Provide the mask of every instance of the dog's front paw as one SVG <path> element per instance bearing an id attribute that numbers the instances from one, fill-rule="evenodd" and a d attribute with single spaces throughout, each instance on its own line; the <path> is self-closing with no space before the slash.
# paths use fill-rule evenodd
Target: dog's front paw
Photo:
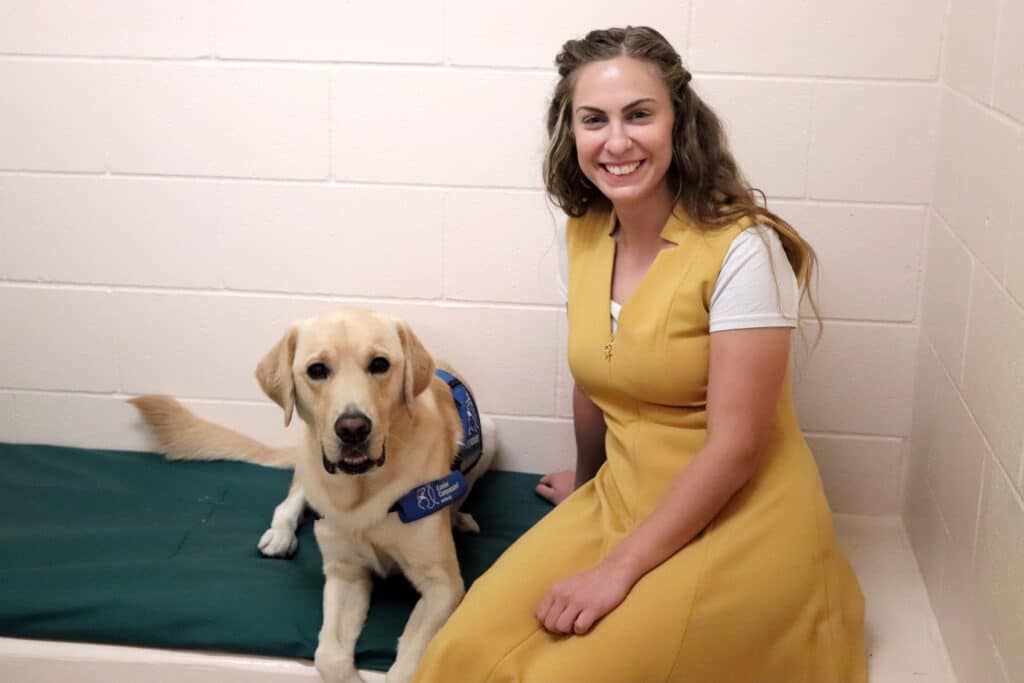
<path id="1" fill-rule="evenodd" d="M 258 549 L 264 556 L 271 557 L 288 557 L 295 553 L 297 546 L 297 539 L 295 533 L 285 529 L 270 527 L 263 535 L 258 543 Z"/>
<path id="2" fill-rule="evenodd" d="M 315 666 L 325 683 L 365 683 L 364 679 L 360 676 L 354 665 L 351 653 L 345 653 L 341 648 L 326 646 L 321 643 L 315 652 L 314 661 Z"/>
<path id="3" fill-rule="evenodd" d="M 452 525 L 454 530 L 458 532 L 477 534 L 480 532 L 480 528 L 471 514 L 455 511 L 452 516 Z"/>

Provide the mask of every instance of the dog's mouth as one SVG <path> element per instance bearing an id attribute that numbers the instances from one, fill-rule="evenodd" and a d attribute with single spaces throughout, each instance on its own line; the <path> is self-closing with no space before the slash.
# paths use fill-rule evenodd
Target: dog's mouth
<path id="1" fill-rule="evenodd" d="M 338 462 L 333 461 L 328 457 L 324 448 L 321 443 L 322 463 L 325 471 L 329 474 L 335 474 L 340 470 L 343 474 L 354 475 L 363 474 L 374 468 L 383 466 L 386 459 L 386 444 L 382 444 L 380 458 L 371 458 L 368 452 L 368 442 L 359 446 L 349 447 L 343 447 Z"/>

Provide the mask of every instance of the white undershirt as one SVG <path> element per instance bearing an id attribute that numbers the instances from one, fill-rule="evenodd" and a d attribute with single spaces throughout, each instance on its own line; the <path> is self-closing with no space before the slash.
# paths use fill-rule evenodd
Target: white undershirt
<path id="1" fill-rule="evenodd" d="M 728 249 L 711 297 L 709 332 L 726 330 L 765 327 L 796 327 L 799 297 L 799 288 L 777 233 L 768 226 L 752 226 L 738 235 Z M 559 228 L 559 262 L 558 285 L 563 300 L 568 299 L 568 257 L 564 221 Z M 610 300 L 612 331 L 616 331 L 621 303 Z M 773 276 L 773 266 L 778 282 L 777 287 Z"/>

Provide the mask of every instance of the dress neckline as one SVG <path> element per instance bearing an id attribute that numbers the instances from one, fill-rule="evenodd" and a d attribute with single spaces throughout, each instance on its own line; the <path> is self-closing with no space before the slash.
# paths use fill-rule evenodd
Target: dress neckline
<path id="1" fill-rule="evenodd" d="M 612 315 L 608 316 L 607 328 L 609 340 L 613 340 L 617 333 L 617 329 L 621 329 L 623 316 L 627 308 L 632 308 L 631 304 L 643 290 L 647 281 L 652 279 L 651 272 L 662 259 L 663 254 L 677 249 L 687 231 L 692 229 L 692 223 L 679 203 L 670 214 L 658 236 L 663 240 L 670 242 L 676 246 L 663 246 L 658 252 L 637 283 L 623 302 L 617 302 L 612 296 L 612 289 L 614 282 L 614 272 L 618 245 L 614 235 L 618 226 L 617 217 L 613 208 L 608 218 L 606 238 L 609 243 L 606 267 L 607 296 L 611 313 L 617 305 L 616 326 L 612 322 Z"/>

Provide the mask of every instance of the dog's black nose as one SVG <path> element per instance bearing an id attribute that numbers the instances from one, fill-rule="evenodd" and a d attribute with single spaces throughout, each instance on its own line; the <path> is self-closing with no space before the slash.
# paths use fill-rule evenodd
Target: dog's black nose
<path id="1" fill-rule="evenodd" d="M 341 415 L 334 423 L 334 430 L 337 435 L 344 444 L 358 444 L 364 442 L 370 434 L 372 427 L 372 422 L 365 414 L 352 412 Z"/>

